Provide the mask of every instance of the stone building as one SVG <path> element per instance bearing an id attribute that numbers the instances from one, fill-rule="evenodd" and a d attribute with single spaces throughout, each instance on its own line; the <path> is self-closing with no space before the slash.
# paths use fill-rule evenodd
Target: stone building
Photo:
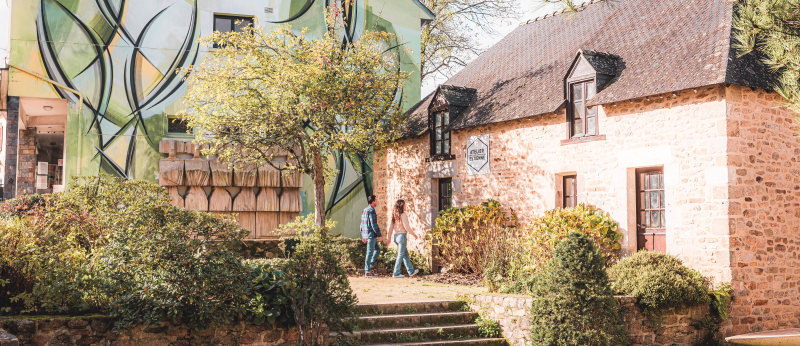
<path id="1" fill-rule="evenodd" d="M 523 223 L 549 209 L 586 202 L 607 212 L 620 223 L 625 251 L 647 248 L 675 255 L 716 282 L 730 282 L 735 290 L 731 317 L 724 330 L 728 334 L 787 327 L 800 327 L 800 309 L 798 244 L 800 236 L 800 132 L 793 122 L 797 116 L 781 107 L 781 98 L 770 89 L 771 77 L 755 56 L 738 57 L 731 41 L 733 3 L 720 0 L 646 0 L 594 1 L 581 6 L 577 12 L 550 15 L 525 22 L 411 109 L 407 137 L 375 160 L 375 186 L 384 223 L 394 200 L 401 198 L 409 202 L 410 221 L 417 230 L 429 229 L 438 211 L 446 207 L 476 204 L 491 198 L 514 210 Z"/>

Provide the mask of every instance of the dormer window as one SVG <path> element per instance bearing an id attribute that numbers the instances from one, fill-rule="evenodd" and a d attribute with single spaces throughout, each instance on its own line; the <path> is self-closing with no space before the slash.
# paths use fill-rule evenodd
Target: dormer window
<path id="1" fill-rule="evenodd" d="M 579 50 L 576 55 L 565 77 L 564 84 L 564 95 L 566 102 L 566 114 L 568 138 L 567 143 L 572 143 L 598 139 L 605 137 L 599 134 L 598 107 L 591 104 L 592 98 L 600 91 L 612 83 L 621 71 L 621 58 L 610 54 L 586 50 Z"/>
<path id="2" fill-rule="evenodd" d="M 570 92 L 568 100 L 570 104 L 568 111 L 568 115 L 570 131 L 570 138 L 589 136 L 593 136 L 598 134 L 597 126 L 598 124 L 596 107 L 587 106 L 588 101 L 593 97 L 596 92 L 595 83 L 593 79 L 584 81 L 576 82 L 571 83 L 569 87 Z"/>
<path id="3" fill-rule="evenodd" d="M 451 134 L 449 129 L 450 119 L 449 111 L 443 110 L 442 111 L 438 111 L 432 114 L 433 118 L 434 118 L 432 122 L 434 127 L 431 132 L 432 138 L 431 142 L 432 144 L 432 148 L 431 156 L 450 156 L 450 138 Z"/>

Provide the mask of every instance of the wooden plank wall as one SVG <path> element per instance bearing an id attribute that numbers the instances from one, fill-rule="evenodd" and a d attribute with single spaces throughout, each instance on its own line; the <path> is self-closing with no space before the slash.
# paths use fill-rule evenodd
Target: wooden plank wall
<path id="1" fill-rule="evenodd" d="M 254 165 L 244 165 L 232 167 L 215 159 L 208 160 L 201 157 L 199 148 L 190 142 L 164 140 L 159 143 L 160 152 L 169 156 L 159 161 L 159 184 L 166 187 L 172 200 L 173 205 L 191 210 L 206 211 L 222 215 L 236 214 L 241 227 L 250 231 L 249 239 L 272 239 L 279 236 L 275 231 L 280 225 L 295 219 L 302 210 L 302 199 L 300 194 L 301 176 L 299 172 L 283 173 L 269 165 L 258 167 Z"/>

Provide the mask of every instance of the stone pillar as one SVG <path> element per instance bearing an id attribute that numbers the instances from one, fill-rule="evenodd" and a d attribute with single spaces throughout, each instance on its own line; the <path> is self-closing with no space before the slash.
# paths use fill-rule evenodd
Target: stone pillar
<path id="1" fill-rule="evenodd" d="M 16 190 L 16 195 L 32 194 L 36 193 L 35 183 L 36 173 L 36 163 L 37 163 L 35 138 L 36 128 L 19 130 L 18 147 L 18 154 Z"/>
<path id="2" fill-rule="evenodd" d="M 6 125 L 3 136 L 6 142 L 6 148 L 4 160 L 5 164 L 3 198 L 8 199 L 15 197 L 16 189 L 17 157 L 19 106 L 19 98 L 14 96 L 8 96 Z"/>

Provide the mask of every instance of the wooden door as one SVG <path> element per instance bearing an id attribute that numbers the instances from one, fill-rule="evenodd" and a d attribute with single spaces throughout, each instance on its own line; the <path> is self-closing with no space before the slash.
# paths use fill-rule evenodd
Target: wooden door
<path id="1" fill-rule="evenodd" d="M 637 249 L 646 249 L 652 251 L 666 252 L 665 204 L 664 195 L 663 168 L 639 170 L 637 170 Z"/>

